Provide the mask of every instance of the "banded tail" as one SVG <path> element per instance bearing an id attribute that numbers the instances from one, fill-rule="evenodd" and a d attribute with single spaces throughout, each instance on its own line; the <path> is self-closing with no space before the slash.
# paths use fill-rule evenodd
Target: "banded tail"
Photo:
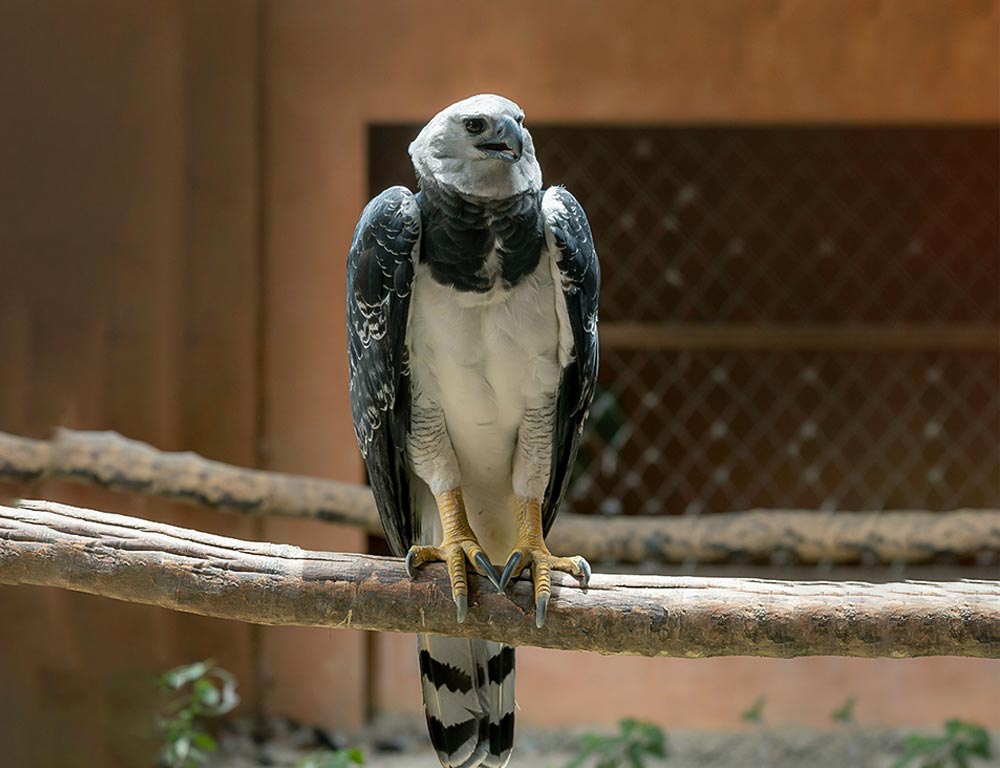
<path id="1" fill-rule="evenodd" d="M 419 662 L 425 714 L 431 741 L 443 766 L 447 768 L 504 768 L 510 758 L 514 734 L 514 648 L 495 642 L 429 635 L 418 635 Z"/>

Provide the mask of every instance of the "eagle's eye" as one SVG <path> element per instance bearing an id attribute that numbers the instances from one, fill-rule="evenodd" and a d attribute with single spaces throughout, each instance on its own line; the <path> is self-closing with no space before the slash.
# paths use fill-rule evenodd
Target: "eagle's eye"
<path id="1" fill-rule="evenodd" d="M 524 115 L 521 115 L 517 116 L 516 121 L 519 125 L 523 124 L 524 119 Z"/>
<path id="2" fill-rule="evenodd" d="M 475 135 L 482 133 L 485 130 L 486 126 L 485 120 L 481 118 L 470 118 L 465 121 L 464 125 L 468 133 Z"/>

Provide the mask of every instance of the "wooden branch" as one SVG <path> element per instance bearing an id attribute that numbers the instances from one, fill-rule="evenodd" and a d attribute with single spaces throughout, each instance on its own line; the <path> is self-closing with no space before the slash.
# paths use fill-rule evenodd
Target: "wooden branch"
<path id="1" fill-rule="evenodd" d="M 1000 560 L 1000 510 L 856 512 L 821 512 L 798 510 L 755 510 L 746 512 L 694 516 L 604 517 L 561 514 L 548 540 L 553 551 L 582 554 L 594 563 L 673 563 L 774 562 L 780 564 L 913 564 L 937 561 L 989 564 Z M 114 489 L 143 493 L 241 513 L 312 518 L 356 525 L 371 533 L 381 534 L 381 525 L 368 487 L 327 480 L 245 469 L 205 459 L 196 454 L 164 452 L 112 432 L 87 432 L 59 429 L 51 442 L 0 434 L 0 479 L 23 483 L 48 478 L 72 479 Z"/>
<path id="2" fill-rule="evenodd" d="M 553 551 L 582 553 L 596 561 L 717 564 L 725 562 L 772 563 L 779 565 L 850 564 L 915 564 L 933 562 L 961 562 L 987 565 L 1000 562 L 1000 510 L 958 510 L 949 512 L 903 511 L 868 512 L 785 510 L 753 510 L 745 512 L 690 516 L 609 518 L 576 516 L 559 518 L 548 540 Z"/>
<path id="3" fill-rule="evenodd" d="M 312 518 L 359 526 L 372 533 L 382 533 L 377 511 L 369 487 L 335 481 L 248 469 L 206 459 L 193 452 L 166 452 L 110 431 L 79 431 L 59 428 L 50 442 L 0 433 L 0 479 L 22 483 L 54 478 L 83 482 L 114 490 L 134 492 L 246 514 Z"/>
<path id="4" fill-rule="evenodd" d="M 307 625 L 404 632 L 427 632 L 484 638 L 516 644 L 621 654 L 693 657 L 728 655 L 791 657 L 804 655 L 883 656 L 959 655 L 1000 658 L 1000 581 L 912 582 L 882 584 L 595 575 L 586 592 L 566 575 L 557 573 L 546 628 L 535 629 L 530 583 L 518 579 L 503 596 L 477 575 L 471 579 L 470 613 L 465 624 L 457 625 L 445 569 L 438 564 L 425 567 L 414 582 L 408 579 L 399 559 L 306 551 L 293 546 L 239 541 L 147 521 L 34 500 L 13 508 L 0 506 L 0 583 L 54 586 L 205 615 L 269 625 Z"/>

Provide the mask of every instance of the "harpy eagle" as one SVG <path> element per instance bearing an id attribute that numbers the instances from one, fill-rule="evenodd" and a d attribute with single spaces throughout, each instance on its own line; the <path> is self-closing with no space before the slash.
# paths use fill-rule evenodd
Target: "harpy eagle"
<path id="1" fill-rule="evenodd" d="M 554 557 L 543 542 L 565 493 L 594 390 L 598 364 L 597 320 L 599 268 L 589 223 L 579 202 L 563 187 L 542 188 L 542 175 L 520 106 L 498 95 L 476 95 L 445 108 L 426 124 L 409 148 L 420 191 L 398 186 L 385 190 L 364 208 L 354 234 L 348 260 L 347 312 L 352 416 L 389 546 L 397 556 L 405 555 L 408 573 L 428 561 L 446 561 L 459 623 L 465 620 L 468 603 L 467 565 L 504 590 L 509 580 L 530 566 L 534 586 L 537 626 L 543 626 L 551 592 L 551 569 L 569 572 L 587 583 L 591 569 L 583 557 Z M 444 767 L 503 767 L 511 755 L 514 720 L 514 649 L 495 642 L 419 635 L 418 648 L 425 710 L 431 740 Z M 492 563 L 506 563 L 500 573 Z"/>

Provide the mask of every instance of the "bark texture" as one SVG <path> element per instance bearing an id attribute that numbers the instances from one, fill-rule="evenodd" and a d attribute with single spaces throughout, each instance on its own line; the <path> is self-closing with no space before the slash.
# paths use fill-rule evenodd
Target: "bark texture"
<path id="1" fill-rule="evenodd" d="M 274 516 L 307 517 L 360 526 L 372 533 L 381 533 L 378 514 L 369 489 L 364 486 L 330 480 L 243 468 L 207 459 L 193 452 L 167 452 L 111 431 L 81 431 L 59 428 L 51 440 L 40 440 L 0 433 L 0 479 L 21 484 L 49 478 L 73 480 L 111 489 L 167 498 L 233 512 Z"/>
<path id="2" fill-rule="evenodd" d="M 787 582 L 752 579 L 595 575 L 586 591 L 565 574 L 553 574 L 554 591 L 545 628 L 535 629 L 531 585 L 522 578 L 500 596 L 485 579 L 471 575 L 470 612 L 466 623 L 458 625 L 444 566 L 423 567 L 415 581 L 407 578 L 401 560 L 360 555 L 306 551 L 294 546 L 240 541 L 148 521 L 39 501 L 27 501 L 16 507 L 0 507 L 0 583 L 53 586 L 205 615 L 269 625 L 307 625 L 404 632 L 425 632 L 485 638 L 515 644 L 632 655 L 694 657 L 733 655 L 784 657 L 815 655 L 882 657 L 949 655 L 1000 658 L 1000 581 L 904 582 L 877 585 L 854 582 Z"/>
<path id="3" fill-rule="evenodd" d="M 674 516 L 606 518 L 562 513 L 547 540 L 552 551 L 582 555 L 594 563 L 697 563 L 862 564 L 974 563 L 984 565 L 1000 561 L 1000 509 L 965 509 L 946 512 L 899 510 L 888 512 L 824 512 L 776 509 L 685 517 Z M 23 485 L 48 478 L 74 480 L 112 489 L 173 499 L 243 514 L 314 518 L 353 525 L 378 535 L 383 530 L 368 486 L 236 467 L 189 453 L 170 453 L 113 432 L 87 432 L 60 428 L 51 440 L 39 440 L 0 433 L 0 479 Z"/>
<path id="4" fill-rule="evenodd" d="M 593 563 L 708 563 L 745 562 L 780 564 L 915 564 L 932 562 L 989 564 L 1000 562 L 1000 510 L 985 509 L 944 512 L 910 511 L 873 512 L 766 510 L 696 516 L 624 517 L 610 518 L 561 514 L 547 540 L 556 553 L 581 554 Z M 75 480 L 108 488 L 170 498 L 239 513 L 312 518 L 356 525 L 370 533 L 381 534 L 381 524 L 369 489 L 363 485 L 242 468 L 203 458 L 195 453 L 169 453 L 112 432 L 93 432 L 59 429 L 52 440 L 38 440 L 0 433 L 0 479 L 24 485 L 47 477 Z"/>

